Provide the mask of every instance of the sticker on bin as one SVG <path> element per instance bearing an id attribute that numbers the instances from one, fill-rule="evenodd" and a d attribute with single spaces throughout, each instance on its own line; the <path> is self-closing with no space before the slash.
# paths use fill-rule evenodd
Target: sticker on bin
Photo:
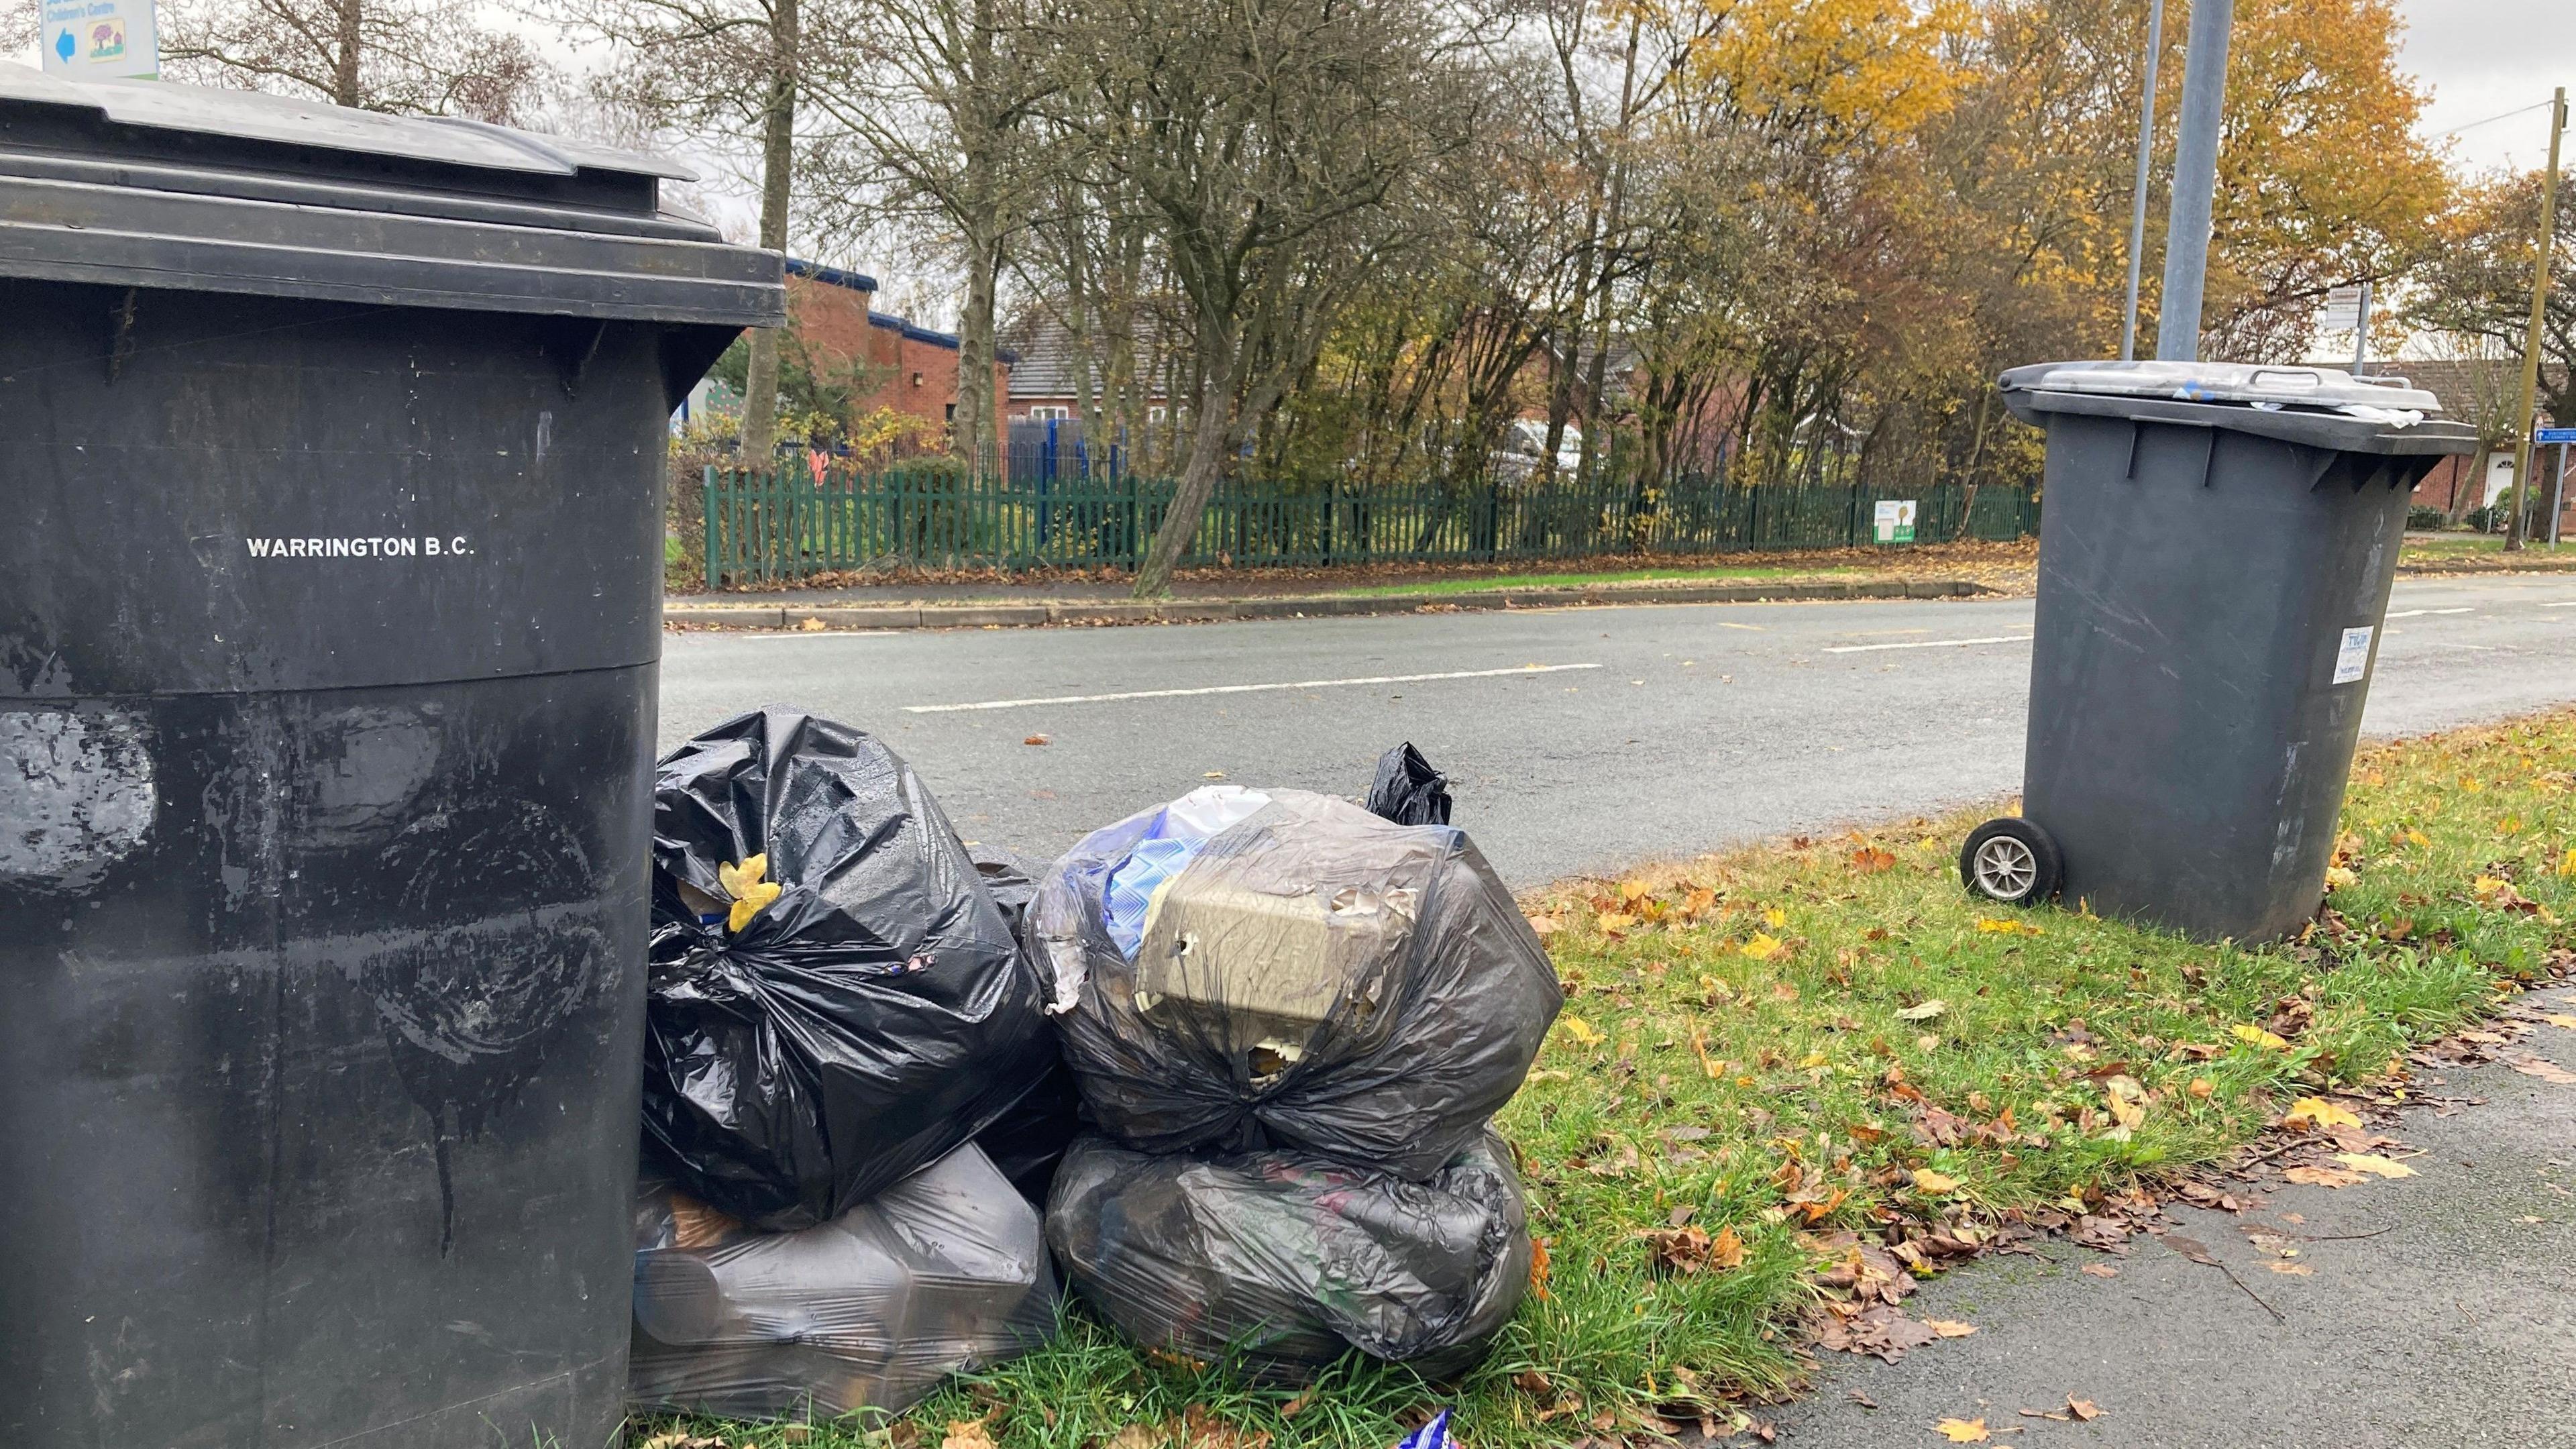
<path id="1" fill-rule="evenodd" d="M 2343 629 L 2336 659 L 2332 682 L 2337 685 L 2360 681 L 2367 675 L 2375 626 Z"/>

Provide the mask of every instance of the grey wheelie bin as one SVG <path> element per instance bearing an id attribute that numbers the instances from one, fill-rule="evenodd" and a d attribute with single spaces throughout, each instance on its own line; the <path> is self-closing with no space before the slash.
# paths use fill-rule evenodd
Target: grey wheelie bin
<path id="1" fill-rule="evenodd" d="M 781 318 L 779 263 L 660 208 L 661 162 L 473 124 L 406 120 L 275 98 L 146 82 L 73 84 L 0 63 L 0 983 L 0 1172 L 0 1442 L 25 1449 L 552 1445 L 598 1449 L 617 1431 L 626 1379 L 667 416 L 740 327 Z"/>
<path id="2" fill-rule="evenodd" d="M 2139 919 L 2205 939 L 2270 940 L 2294 932 L 2318 910 L 2413 485 L 2444 457 L 2473 449 L 2473 431 L 2437 418 L 2438 400 L 2397 380 L 2357 379 L 2332 369 L 2173 362 L 2078 362 L 2013 368 L 2001 378 L 2008 408 L 2046 431 L 2044 498 L 2022 815 L 1981 825 L 1962 848 L 1961 873 L 1970 890 L 2012 904 L 2058 895 L 2103 915 Z"/>

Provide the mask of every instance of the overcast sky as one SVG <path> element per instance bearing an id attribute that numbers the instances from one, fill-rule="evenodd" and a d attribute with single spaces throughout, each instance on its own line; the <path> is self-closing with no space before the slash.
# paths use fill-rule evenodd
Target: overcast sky
<path id="1" fill-rule="evenodd" d="M 2455 160 L 2474 170 L 2511 164 L 2536 168 L 2546 153 L 2545 112 L 2541 110 L 2485 125 L 2472 124 L 2517 108 L 2542 104 L 2555 84 L 2576 89 L 2576 0 L 2395 0 L 2408 25 L 2401 62 L 2428 84 L 2434 96 L 2422 129 L 2433 140 L 2457 127 L 2469 128 L 2449 140 Z M 32 48 L 18 59 L 33 64 Z"/>
<path id="2" fill-rule="evenodd" d="M 2548 129 L 2545 104 L 2554 85 L 2576 90 L 2576 0 L 2398 0 L 2398 7 L 2409 23 L 2400 63 L 2427 83 L 2433 93 L 2423 129 L 2429 138 L 2465 126 L 2450 142 L 2455 160 L 2477 169 L 2512 165 L 2536 169 L 2545 159 Z M 2473 124 L 2527 105 L 2538 109 L 2490 124 Z"/>

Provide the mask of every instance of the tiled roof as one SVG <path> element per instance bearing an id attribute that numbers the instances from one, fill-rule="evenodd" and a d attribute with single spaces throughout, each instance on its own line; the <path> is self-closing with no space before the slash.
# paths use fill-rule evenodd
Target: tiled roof
<path id="1" fill-rule="evenodd" d="M 1019 359 L 1012 374 L 1011 389 L 1015 399 L 1070 397 L 1077 396 L 1077 361 L 1072 335 L 1060 322 L 1044 317 L 1012 329 Z M 1095 395 L 1101 386 L 1099 358 L 1095 355 L 1092 380 Z M 1140 351 L 1150 351 L 1152 333 L 1149 323 L 1140 339 Z M 1148 382 L 1148 391 L 1159 397 L 1159 379 Z"/>
<path id="2" fill-rule="evenodd" d="M 2482 392 L 2491 398 L 2499 395 L 2499 390 L 2519 387 L 2520 360 L 2504 358 L 2399 358 L 2367 361 L 2364 370 L 2368 375 L 2405 377 L 2414 387 L 2432 392 L 2454 416 L 2470 408 L 2474 397 Z M 2322 361 L 2312 360 L 2299 365 L 2349 371 L 2350 358 Z M 2562 375 L 2561 369 L 2550 368 L 2548 375 L 2554 379 Z M 2545 400 L 2540 410 L 2546 414 Z"/>

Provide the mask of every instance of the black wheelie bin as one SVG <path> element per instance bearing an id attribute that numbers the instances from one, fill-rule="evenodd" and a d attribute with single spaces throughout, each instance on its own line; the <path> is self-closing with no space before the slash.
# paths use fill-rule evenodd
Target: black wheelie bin
<path id="1" fill-rule="evenodd" d="M 2003 398 L 2014 415 L 2047 431 L 2022 816 L 1986 822 L 1963 845 L 1960 873 L 1971 891 L 2015 905 L 2059 894 L 2100 914 L 2144 920 L 2206 940 L 2268 941 L 2295 932 L 2318 911 L 2413 486 L 2444 457 L 2472 450 L 2474 431 L 2439 419 L 2437 399 L 2396 379 L 2361 379 L 2330 369 L 2188 362 L 2078 362 L 2018 367 L 2002 375 Z"/>
<path id="2" fill-rule="evenodd" d="M 147 82 L 71 83 L 0 63 L 0 949 L 0 1171 L 0 1440 L 23 1449 L 294 1449 L 544 1444 L 599 1449 L 617 1432 L 626 1385 L 667 416 L 742 326 L 781 320 L 780 262 L 661 207 L 662 162 L 472 123 L 400 119 L 286 99 Z"/>

